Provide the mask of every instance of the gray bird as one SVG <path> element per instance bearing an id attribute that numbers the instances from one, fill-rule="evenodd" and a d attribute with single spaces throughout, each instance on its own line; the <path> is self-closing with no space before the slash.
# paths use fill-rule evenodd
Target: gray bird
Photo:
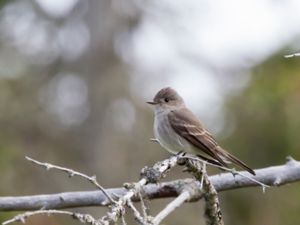
<path id="1" fill-rule="evenodd" d="M 197 156 L 213 164 L 229 168 L 227 164 L 232 163 L 246 170 L 255 176 L 255 172 L 244 163 L 229 153 L 224 148 L 220 147 L 214 138 L 204 127 L 198 119 L 186 106 L 182 98 L 173 88 L 168 87 L 160 90 L 155 96 L 153 102 L 146 102 L 149 104 L 154 105 L 155 110 L 154 127 L 154 134 L 160 145 L 172 154 L 176 154 L 182 151 L 197 154 Z"/>

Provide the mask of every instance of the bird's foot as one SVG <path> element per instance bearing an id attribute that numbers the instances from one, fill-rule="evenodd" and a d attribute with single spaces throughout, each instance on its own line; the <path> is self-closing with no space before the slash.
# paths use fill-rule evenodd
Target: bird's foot
<path id="1" fill-rule="evenodd" d="M 183 151 L 179 151 L 176 155 L 178 160 L 177 159 L 177 164 L 179 165 L 183 165 L 187 162 L 185 162 L 185 158 L 184 158 L 186 154 L 187 153 Z"/>

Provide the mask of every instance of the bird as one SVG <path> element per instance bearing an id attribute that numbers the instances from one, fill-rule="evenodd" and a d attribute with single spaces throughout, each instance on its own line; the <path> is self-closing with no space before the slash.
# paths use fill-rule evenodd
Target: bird
<path id="1" fill-rule="evenodd" d="M 219 145 L 213 136 L 203 125 L 190 109 L 187 108 L 183 99 L 172 87 L 166 87 L 157 92 L 157 93 L 152 101 L 148 101 L 147 103 L 154 106 L 154 134 L 155 138 L 163 148 L 172 154 L 177 154 L 180 152 L 186 152 L 194 154 L 204 160 L 215 165 L 230 168 L 228 164 L 233 164 L 247 171 L 253 175 L 256 175 L 252 169 L 236 157 L 231 154 Z"/>

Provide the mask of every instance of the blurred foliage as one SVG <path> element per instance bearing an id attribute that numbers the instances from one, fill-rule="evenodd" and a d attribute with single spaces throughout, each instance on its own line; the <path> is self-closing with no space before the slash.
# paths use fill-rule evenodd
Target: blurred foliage
<path id="1" fill-rule="evenodd" d="M 0 8 L 6 4 L 9 0 L 0 0 Z"/>
<path id="2" fill-rule="evenodd" d="M 297 140 L 297 132 L 300 128 L 300 121 L 298 115 L 300 111 L 299 105 L 300 89 L 300 79 L 299 75 L 300 63 L 298 58 L 286 59 L 282 57 L 282 52 L 251 71 L 253 74 L 251 84 L 242 94 L 231 99 L 229 106 L 232 115 L 233 121 L 228 120 L 236 125 L 235 130 L 231 137 L 227 139 L 232 149 L 242 149 L 249 159 L 252 159 L 256 167 L 265 165 L 265 163 L 278 164 L 288 155 L 292 155 L 296 159 L 300 157 L 299 152 L 299 144 Z"/>
<path id="3" fill-rule="evenodd" d="M 139 177 L 139 172 L 142 167 L 168 156 L 159 146 L 148 141 L 152 136 L 153 114 L 148 106 L 132 93 L 130 70 L 116 52 L 115 35 L 138 24 L 139 15 L 133 13 L 126 16 L 113 9 L 110 1 L 90 0 L 87 8 L 86 1 L 81 1 L 65 16 L 57 17 L 49 15 L 43 11 L 35 1 L 23 1 L 8 1 L 1 14 L 1 29 L 9 28 L 12 34 L 8 34 L 1 30 L 0 39 L 0 175 L 1 182 L 0 191 L 1 196 L 34 194 L 93 189 L 88 183 L 76 178 L 68 180 L 64 174 L 44 171 L 25 161 L 24 156 L 28 155 L 39 160 L 70 167 L 88 174 L 96 174 L 101 184 L 105 187 L 121 186 L 125 182 L 136 181 Z M 284 163 L 284 158 L 288 155 L 300 159 L 298 136 L 300 129 L 300 75 L 300 58 L 284 59 L 282 51 L 277 53 L 253 69 L 249 85 L 240 93 L 230 97 L 225 108 L 227 126 L 231 132 L 223 141 L 223 145 L 254 168 L 263 167 Z M 299 183 L 288 186 L 270 189 L 264 195 L 259 188 L 236 190 L 220 194 L 222 207 L 227 224 L 257 225 L 262 224 L 294 224 L 299 221 L 297 213 L 300 209 L 299 196 Z M 171 224 L 204 224 L 202 203 L 193 203 L 185 205 L 165 221 Z M 73 224 L 73 220 L 57 217 L 38 217 L 30 220 L 30 224 Z M 27 50 L 25 45 L 35 38 L 34 28 L 38 28 L 45 32 L 47 48 L 38 48 L 36 42 Z M 157 213 L 168 200 L 151 201 L 151 213 Z M 26 17 L 33 23 L 32 27 L 18 27 L 9 23 L 26 21 Z M 94 213 L 98 218 L 105 209 L 89 208 L 81 211 Z M 82 53 L 74 51 L 84 41 L 88 42 L 88 47 Z M 168 179 L 188 176 L 178 169 Z M 0 213 L 0 221 L 10 217 L 15 213 Z M 15 38 L 27 29 L 30 31 L 20 40 Z M 16 6 L 15 12 L 11 15 L 12 5 Z M 43 35 L 38 38 L 37 43 L 42 42 Z M 17 13 L 24 16 L 18 21 Z M 77 37 L 86 37 L 78 42 Z M 27 11 L 19 10 L 26 6 Z M 0 1 L 1 7 L 6 1 Z"/>
<path id="4" fill-rule="evenodd" d="M 299 58 L 285 59 L 281 51 L 262 64 L 252 70 L 252 80 L 250 85 L 241 94 L 230 99 L 228 103 L 228 122 L 235 124 L 234 132 L 224 141 L 228 148 L 234 151 L 244 159 L 248 159 L 247 163 L 256 168 L 258 168 L 281 164 L 285 162 L 285 158 L 290 155 L 298 161 L 300 158 L 298 136 L 300 128 L 300 121 L 299 117 L 300 109 L 300 62 Z M 258 189 L 237 191 L 226 193 L 226 200 L 231 202 L 230 206 L 225 208 L 229 215 L 235 214 L 235 217 L 228 219 L 230 224 L 237 224 L 244 223 L 245 219 L 251 224 L 293 224 L 298 220 L 297 210 L 300 210 L 300 204 L 293 200 L 299 196 L 300 183 L 297 183 L 292 185 L 284 187 L 268 189 L 266 193 L 262 194 Z"/>

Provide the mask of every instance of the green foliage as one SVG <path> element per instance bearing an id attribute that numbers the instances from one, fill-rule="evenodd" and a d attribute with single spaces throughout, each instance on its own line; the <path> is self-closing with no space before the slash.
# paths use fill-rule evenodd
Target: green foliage
<path id="1" fill-rule="evenodd" d="M 246 88 L 242 94 L 230 100 L 228 104 L 229 112 L 233 118 L 230 122 L 235 122 L 235 129 L 231 136 L 225 141 L 227 146 L 243 158 L 250 165 L 255 168 L 264 167 L 284 163 L 286 156 L 290 155 L 299 161 L 300 157 L 300 145 L 299 141 L 300 121 L 300 58 L 285 59 L 282 52 L 277 54 L 256 68 L 252 72 L 252 79 L 250 85 Z M 299 195 L 299 184 L 294 184 L 289 187 L 282 187 L 278 189 L 268 190 L 264 195 L 257 189 L 250 191 L 237 191 L 225 194 L 226 200 L 232 202 L 228 207 L 228 214 L 236 216 L 230 218 L 230 224 L 291 224 L 299 219 L 296 212 L 300 210 L 300 205 L 294 201 Z"/>

